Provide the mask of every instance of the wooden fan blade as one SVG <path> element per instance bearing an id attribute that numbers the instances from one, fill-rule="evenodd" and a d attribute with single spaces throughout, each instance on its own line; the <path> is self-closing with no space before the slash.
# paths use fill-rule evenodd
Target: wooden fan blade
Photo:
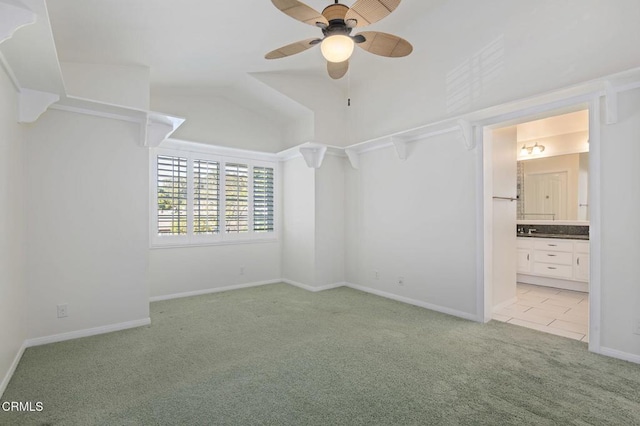
<path id="1" fill-rule="evenodd" d="M 358 33 L 365 37 L 365 41 L 356 45 L 371 53 L 382 56 L 389 57 L 403 57 L 409 55 L 413 49 L 412 45 L 407 41 L 395 35 L 385 33 L 372 31 Z"/>
<path id="2" fill-rule="evenodd" d="M 349 66 L 349 62 L 348 60 L 338 63 L 331 62 L 327 62 L 327 69 L 329 76 L 333 79 L 339 79 L 343 77 L 347 73 Z"/>
<path id="3" fill-rule="evenodd" d="M 347 13 L 345 20 L 353 19 L 357 21 L 357 27 L 361 27 L 372 24 L 386 17 L 397 8 L 401 0 L 358 0 L 350 9 Z"/>
<path id="4" fill-rule="evenodd" d="M 272 0 L 272 3 L 281 11 L 291 17 L 302 22 L 315 26 L 318 22 L 328 26 L 329 23 L 323 15 L 305 4 L 296 0 Z"/>
<path id="5" fill-rule="evenodd" d="M 300 41 L 281 47 L 270 52 L 265 55 L 265 59 L 277 59 L 285 57 L 294 55 L 302 52 L 320 43 L 320 40 L 312 38 Z"/>

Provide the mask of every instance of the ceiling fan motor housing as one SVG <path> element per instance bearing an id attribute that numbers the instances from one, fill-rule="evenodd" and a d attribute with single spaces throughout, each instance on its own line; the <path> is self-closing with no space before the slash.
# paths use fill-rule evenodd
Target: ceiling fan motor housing
<path id="1" fill-rule="evenodd" d="M 349 9 L 350 8 L 345 5 L 337 3 L 327 7 L 322 11 L 322 15 L 330 22 L 334 20 L 340 20 L 344 22 L 344 20 Z"/>
<path id="2" fill-rule="evenodd" d="M 342 4 L 336 3 L 325 8 L 322 13 L 329 23 L 327 27 L 322 29 L 324 36 L 339 35 L 348 35 L 353 30 L 346 25 L 345 20 L 346 15 L 350 8 Z"/>

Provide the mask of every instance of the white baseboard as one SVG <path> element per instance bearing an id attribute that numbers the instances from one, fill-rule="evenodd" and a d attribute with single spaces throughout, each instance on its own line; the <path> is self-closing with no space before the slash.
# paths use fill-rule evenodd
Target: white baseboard
<path id="1" fill-rule="evenodd" d="M 585 292 L 589 292 L 589 283 L 577 281 L 536 276 L 518 273 L 517 276 L 517 282 L 522 283 L 563 289 L 567 290 Z"/>
<path id="2" fill-rule="evenodd" d="M 495 312 L 506 307 L 515 303 L 518 301 L 518 298 L 516 297 L 513 298 L 498 304 L 493 307 L 493 312 Z"/>
<path id="3" fill-rule="evenodd" d="M 174 299 L 188 297 L 196 296 L 215 293 L 247 288 L 254 287 L 271 284 L 281 283 L 286 281 L 279 279 L 277 280 L 272 280 L 240 284 L 223 287 L 206 289 L 160 296 L 154 296 L 149 299 L 150 302 L 154 302 Z"/>
<path id="4" fill-rule="evenodd" d="M 605 347 L 600 347 L 599 354 L 603 355 L 634 363 L 640 364 L 640 355 L 633 354 Z"/>
<path id="5" fill-rule="evenodd" d="M 133 328 L 149 325 L 151 322 L 150 318 L 143 318 L 145 319 L 136 320 L 120 323 L 91 328 L 53 335 L 40 337 L 26 340 L 25 343 L 26 347 L 30 347 L 80 338 Z"/>
<path id="6" fill-rule="evenodd" d="M 283 279 L 280 281 L 293 286 L 295 286 L 311 292 L 318 292 L 328 290 L 345 286 L 348 284 L 343 282 L 325 285 L 316 287 L 304 284 L 294 281 L 286 279 Z"/>
<path id="7" fill-rule="evenodd" d="M 358 290 L 369 293 L 386 298 L 417 306 L 438 312 L 477 322 L 484 322 L 477 315 L 445 307 L 406 297 L 359 285 L 350 283 L 345 283 L 345 286 Z"/>
<path id="8" fill-rule="evenodd" d="M 0 398 L 1 398 L 9 383 L 14 373 L 25 350 L 27 346 L 25 341 L 22 345 L 16 355 L 12 363 L 0 384 Z"/>

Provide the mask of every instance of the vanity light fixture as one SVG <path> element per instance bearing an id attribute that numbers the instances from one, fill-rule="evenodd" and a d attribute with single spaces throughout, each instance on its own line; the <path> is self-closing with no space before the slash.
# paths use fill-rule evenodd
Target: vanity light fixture
<path id="1" fill-rule="evenodd" d="M 545 150 L 545 146 L 540 144 L 536 142 L 534 146 L 528 147 L 527 148 L 526 144 L 522 146 L 520 153 L 521 156 L 523 156 L 542 153 Z"/>
<path id="2" fill-rule="evenodd" d="M 538 145 L 538 143 L 536 143 L 532 148 L 532 153 L 535 154 L 539 154 L 543 152 L 545 148 L 543 145 Z"/>

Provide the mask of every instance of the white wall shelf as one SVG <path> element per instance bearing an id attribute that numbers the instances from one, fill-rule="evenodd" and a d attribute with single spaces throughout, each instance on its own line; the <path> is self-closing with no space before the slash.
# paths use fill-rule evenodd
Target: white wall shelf
<path id="1" fill-rule="evenodd" d="M 2 0 L 0 3 L 0 44 L 12 37 L 17 30 L 24 26 L 35 23 L 36 19 L 36 14 L 19 2 L 10 0 Z"/>
<path id="2" fill-rule="evenodd" d="M 61 97 L 57 94 L 27 89 L 22 89 L 19 94 L 18 100 L 19 106 L 18 123 L 34 123 L 53 103 L 57 102 Z"/>

